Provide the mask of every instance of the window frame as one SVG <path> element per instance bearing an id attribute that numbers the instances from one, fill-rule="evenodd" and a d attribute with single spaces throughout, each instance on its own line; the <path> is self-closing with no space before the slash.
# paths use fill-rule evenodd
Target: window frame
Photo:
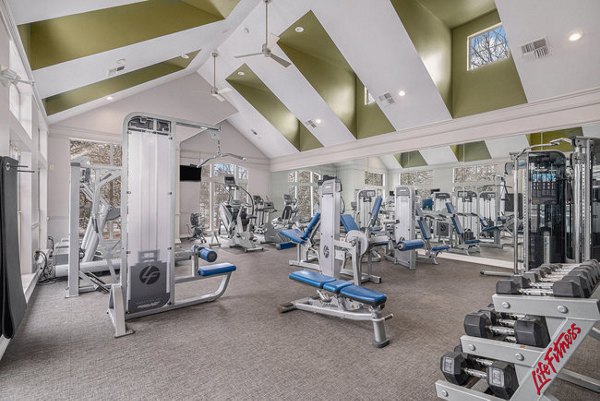
<path id="1" fill-rule="evenodd" d="M 482 68 L 500 61 L 505 60 L 511 57 L 510 49 L 508 45 L 508 41 L 506 37 L 506 32 L 504 29 L 503 24 L 504 23 L 500 22 L 498 23 L 467 36 L 466 45 L 467 49 L 466 56 L 467 67 L 467 71 L 473 71 Z M 471 69 L 471 38 L 482 35 L 487 32 L 492 31 L 499 27 L 503 27 L 505 35 L 505 40 L 507 51 L 507 57 L 493 61 Z"/>

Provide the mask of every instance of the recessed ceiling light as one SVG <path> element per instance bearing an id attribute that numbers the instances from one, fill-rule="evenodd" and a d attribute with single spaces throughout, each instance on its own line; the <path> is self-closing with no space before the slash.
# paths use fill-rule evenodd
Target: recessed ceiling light
<path id="1" fill-rule="evenodd" d="M 125 64 L 126 60 L 126 59 L 123 58 L 116 61 L 117 65 L 121 66 Z"/>
<path id="2" fill-rule="evenodd" d="M 181 58 L 185 59 L 189 59 L 190 56 L 187 54 L 183 54 L 182 53 Z"/>
<path id="3" fill-rule="evenodd" d="M 315 123 L 317 124 L 321 124 L 322 122 L 322 120 L 320 119 L 315 119 Z"/>
<path id="4" fill-rule="evenodd" d="M 237 74 L 239 76 L 244 76 L 245 74 L 246 73 L 242 71 L 238 71 Z"/>
<path id="5" fill-rule="evenodd" d="M 300 33 L 304 32 L 304 28 L 302 26 L 298 26 L 296 27 L 295 28 L 295 32 Z"/>
<path id="6" fill-rule="evenodd" d="M 401 90 L 401 92 L 400 90 L 398 94 L 400 94 L 398 95 L 402 97 L 406 95 L 406 92 L 404 90 Z"/>
<path id="7" fill-rule="evenodd" d="M 105 98 L 107 99 L 105 100 L 109 101 L 113 100 L 113 97 L 111 96 L 109 96 Z"/>
<path id="8" fill-rule="evenodd" d="M 572 32 L 569 37 L 569 41 L 573 42 L 577 41 L 582 38 L 582 33 L 580 32 Z"/>

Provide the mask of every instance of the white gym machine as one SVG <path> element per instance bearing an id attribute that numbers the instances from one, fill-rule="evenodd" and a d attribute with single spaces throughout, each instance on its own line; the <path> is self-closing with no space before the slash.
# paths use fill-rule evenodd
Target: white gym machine
<path id="1" fill-rule="evenodd" d="M 126 117 L 123 130 L 122 205 L 122 239 L 120 283 L 111 286 L 108 313 L 115 329 L 115 338 L 133 333 L 126 327 L 126 320 L 216 300 L 225 292 L 235 266 L 227 263 L 216 264 L 202 267 L 197 266 L 198 256 L 212 263 L 216 257 L 215 252 L 202 247 L 193 247 L 193 263 L 188 275 L 175 275 L 176 180 L 178 164 L 176 154 L 177 143 L 176 128 L 183 127 L 207 131 L 218 131 L 219 127 L 183 120 L 140 113 L 133 113 Z M 206 279 L 211 277 L 222 277 L 218 289 L 213 292 L 182 300 L 176 298 L 176 284 Z"/>

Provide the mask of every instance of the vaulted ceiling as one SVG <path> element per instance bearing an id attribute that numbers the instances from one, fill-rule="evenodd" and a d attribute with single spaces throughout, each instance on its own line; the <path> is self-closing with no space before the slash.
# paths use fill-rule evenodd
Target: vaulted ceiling
<path id="1" fill-rule="evenodd" d="M 233 89 L 222 96 L 234 107 L 227 120 L 271 159 L 300 153 L 313 154 L 327 152 L 328 147 L 355 142 L 374 135 L 384 135 L 580 91 L 600 86 L 600 25 L 596 22 L 600 11 L 600 2 L 593 0 L 529 0 L 525 2 L 501 0 L 272 0 L 269 5 L 269 32 L 280 38 L 272 47 L 273 54 L 292 63 L 287 69 L 262 55 L 240 59 L 236 56 L 260 51 L 265 39 L 265 8 L 262 0 L 140 0 L 8 0 L 41 97 L 44 101 L 51 124 L 106 104 L 106 95 L 119 99 L 197 71 L 209 83 L 215 74 L 217 87 Z M 499 22 L 505 27 L 511 58 L 473 71 L 466 71 L 467 37 Z M 540 59 L 522 55 L 521 45 L 543 38 L 548 39 L 549 55 Z M 452 159 L 451 149 L 420 152 L 424 162 Z M 584 33 L 580 41 L 570 42 L 568 36 L 575 31 Z M 503 145 L 487 142 L 490 157 Z M 214 50 L 218 52 L 216 73 L 210 55 Z M 365 102 L 367 89 L 375 102 Z M 386 165 L 398 158 L 385 157 Z M 188 87 L 191 93 L 201 88 Z"/>

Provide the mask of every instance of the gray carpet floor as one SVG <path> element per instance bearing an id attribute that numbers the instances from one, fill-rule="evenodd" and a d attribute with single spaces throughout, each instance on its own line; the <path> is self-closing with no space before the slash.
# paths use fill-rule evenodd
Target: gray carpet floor
<path id="1" fill-rule="evenodd" d="M 295 250 L 279 251 L 267 246 L 266 251 L 247 255 L 235 250 L 221 249 L 218 260 L 232 262 L 238 266 L 227 292 L 219 301 L 134 320 L 128 324 L 136 334 L 114 340 L 111 323 L 106 315 L 107 294 L 93 293 L 70 299 L 64 299 L 65 281 L 38 286 L 25 321 L 0 363 L 0 400 L 259 400 L 436 400 L 434 382 L 442 377 L 438 367 L 440 355 L 454 347 L 463 331 L 462 322 L 465 314 L 489 303 L 497 278 L 479 276 L 481 266 L 445 260 L 436 266 L 421 263 L 415 272 L 383 262 L 375 265 L 376 272 L 385 278 L 381 285 L 369 285 L 389 295 L 386 310 L 395 314 L 386 324 L 392 342 L 387 348 L 377 349 L 371 346 L 372 328 L 369 322 L 352 322 L 298 311 L 282 314 L 277 313 L 277 304 L 314 294 L 312 289 L 289 280 L 286 275 L 293 269 L 286 263 Z M 569 364 L 572 369 L 589 375 L 600 372 L 600 348 L 588 338 Z M 598 395 L 559 380 L 551 390 L 561 400 L 599 400 Z M 190 296 L 214 282 L 188 283 L 178 296 Z"/>

